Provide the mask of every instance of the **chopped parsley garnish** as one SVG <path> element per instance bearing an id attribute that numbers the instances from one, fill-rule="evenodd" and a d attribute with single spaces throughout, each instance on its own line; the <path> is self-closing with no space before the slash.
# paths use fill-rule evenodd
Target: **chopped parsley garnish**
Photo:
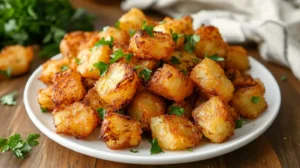
<path id="1" fill-rule="evenodd" d="M 156 137 L 155 140 L 154 138 L 151 142 L 150 140 L 151 146 L 151 150 L 150 151 L 151 155 L 158 154 L 159 153 L 163 153 L 163 151 L 159 145 Z"/>
<path id="2" fill-rule="evenodd" d="M 40 143 L 36 140 L 41 136 L 38 134 L 30 134 L 25 141 L 21 138 L 20 134 L 14 134 L 16 135 L 11 135 L 8 139 L 4 138 L 0 138 L 0 148 L 2 153 L 7 152 L 5 151 L 10 151 L 18 158 L 24 159 L 27 153 L 28 153 L 31 151 L 32 147 L 37 145 Z"/>
<path id="3" fill-rule="evenodd" d="M 11 93 L 5 95 L 0 98 L 0 101 L 2 105 L 8 105 L 13 106 L 11 105 L 16 105 L 16 100 L 15 100 L 17 93 L 17 91 L 15 91 Z"/>
<path id="4" fill-rule="evenodd" d="M 180 71 L 185 75 L 189 74 L 188 73 L 186 69 L 181 69 Z"/>
<path id="5" fill-rule="evenodd" d="M 134 153 L 138 153 L 139 151 L 140 150 L 135 150 L 131 149 L 130 152 Z"/>
<path id="6" fill-rule="evenodd" d="M 66 65 L 65 65 L 61 67 L 61 71 L 64 71 L 68 70 L 68 66 Z"/>
<path id="7" fill-rule="evenodd" d="M 11 77 L 12 67 L 7 68 L 9 69 L 4 70 L 0 70 L 0 75 L 4 76 L 8 78 L 10 78 Z"/>
<path id="8" fill-rule="evenodd" d="M 179 37 L 183 36 L 183 34 L 179 34 L 175 33 L 172 32 L 172 28 L 171 30 L 171 34 L 172 38 L 175 43 L 178 41 Z"/>
<path id="9" fill-rule="evenodd" d="M 150 74 L 151 76 L 152 71 L 146 68 L 144 68 L 139 72 L 138 77 L 143 78 L 145 82 L 149 80 L 150 78 Z"/>
<path id="10" fill-rule="evenodd" d="M 103 36 L 99 41 L 95 43 L 95 47 L 98 47 L 102 45 L 103 47 L 103 45 L 107 45 L 111 48 L 112 48 L 114 40 L 115 39 L 111 36 L 109 40 L 105 40 Z"/>
<path id="11" fill-rule="evenodd" d="M 200 60 L 197 58 L 193 58 L 192 60 L 196 63 L 198 63 Z"/>
<path id="12" fill-rule="evenodd" d="M 93 66 L 99 70 L 100 74 L 100 76 L 103 76 L 107 71 L 109 66 L 107 66 L 109 65 L 103 62 L 97 62 L 99 63 L 94 63 Z"/>
<path id="13" fill-rule="evenodd" d="M 236 128 L 241 128 L 243 125 L 245 121 L 246 120 L 241 119 L 237 119 L 239 120 L 236 120 Z"/>
<path id="14" fill-rule="evenodd" d="M 131 38 L 136 32 L 135 30 L 131 29 L 130 28 L 129 32 Z"/>
<path id="15" fill-rule="evenodd" d="M 117 50 L 111 55 L 112 59 L 110 60 L 110 64 L 114 63 L 115 62 L 122 57 L 126 57 L 124 58 L 128 61 L 126 62 L 129 62 L 133 55 L 133 54 L 130 53 L 128 54 L 123 53 L 122 49 L 119 49 Z"/>
<path id="16" fill-rule="evenodd" d="M 115 28 L 120 29 L 120 21 L 117 21 L 115 24 Z"/>
<path id="17" fill-rule="evenodd" d="M 200 36 L 196 35 L 185 35 L 185 42 L 184 47 L 185 51 L 192 53 L 194 53 L 192 52 L 196 49 L 195 48 L 196 43 L 200 41 Z"/>
<path id="18" fill-rule="evenodd" d="M 187 151 L 192 152 L 193 152 L 193 149 L 192 148 L 188 148 Z"/>
<path id="19" fill-rule="evenodd" d="M 205 58 L 206 57 L 216 62 L 220 62 L 226 60 L 224 58 L 219 56 L 216 54 L 215 54 L 211 56 L 207 56 L 207 54 L 205 54 Z"/>
<path id="20" fill-rule="evenodd" d="M 173 106 L 170 106 L 169 114 L 173 114 L 178 116 L 182 116 L 184 113 L 184 108 L 172 105 Z"/>
<path id="21" fill-rule="evenodd" d="M 82 62 L 83 64 L 83 60 L 78 59 L 80 58 L 74 57 L 74 59 L 77 65 L 81 64 Z"/>
<path id="22" fill-rule="evenodd" d="M 259 100 L 260 102 L 260 97 L 258 96 L 252 96 L 251 98 L 251 102 L 255 104 L 258 104 Z"/>
<path id="23" fill-rule="evenodd" d="M 48 108 L 46 108 L 40 107 L 42 112 L 44 113 L 48 111 Z"/>
<path id="24" fill-rule="evenodd" d="M 152 37 L 154 37 L 153 32 L 154 26 L 150 25 L 147 25 L 146 21 L 144 21 L 142 26 L 142 30 L 146 31 L 146 33 Z"/>
<path id="25" fill-rule="evenodd" d="M 104 118 L 106 111 L 104 108 L 100 108 L 96 109 L 97 114 L 98 112 L 98 117 L 103 120 L 104 120 Z"/>
<path id="26" fill-rule="evenodd" d="M 285 75 L 284 75 L 280 77 L 280 81 L 282 81 L 282 82 L 287 80 L 287 76 Z"/>
<path id="27" fill-rule="evenodd" d="M 180 64 L 181 63 L 179 59 L 177 57 L 173 56 L 171 58 L 171 63 L 174 64 Z"/>

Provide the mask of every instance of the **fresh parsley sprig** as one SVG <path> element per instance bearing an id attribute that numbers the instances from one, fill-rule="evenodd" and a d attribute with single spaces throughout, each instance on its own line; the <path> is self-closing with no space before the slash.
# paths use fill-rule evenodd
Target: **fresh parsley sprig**
<path id="1" fill-rule="evenodd" d="M 112 60 L 111 58 L 110 63 L 111 64 L 115 62 L 119 59 L 123 57 L 125 57 L 125 58 L 128 63 L 131 59 L 133 55 L 132 53 L 128 53 L 128 54 L 123 53 L 122 49 L 119 49 L 115 51 L 111 56 Z"/>
<path id="2" fill-rule="evenodd" d="M 147 25 L 146 21 L 144 21 L 142 26 L 142 30 L 146 31 L 146 33 L 152 37 L 154 37 L 153 31 L 154 27 L 155 26 L 149 25 Z"/>
<path id="3" fill-rule="evenodd" d="M 108 69 L 109 65 L 101 61 L 97 63 L 94 63 L 93 66 L 99 70 L 100 76 L 101 76 L 105 75 Z"/>
<path id="4" fill-rule="evenodd" d="M 107 45 L 111 48 L 112 48 L 114 40 L 115 39 L 111 36 L 109 40 L 105 40 L 105 38 L 103 37 L 97 42 L 95 43 L 95 47 L 97 47 Z"/>
<path id="5" fill-rule="evenodd" d="M 184 108 L 177 106 L 174 105 L 170 106 L 169 114 L 173 115 L 182 116 L 184 113 Z"/>
<path id="6" fill-rule="evenodd" d="M 152 71 L 148 69 L 141 66 L 135 66 L 134 69 L 136 70 L 140 68 L 144 68 L 139 72 L 138 77 L 143 78 L 146 83 L 150 78 Z"/>
<path id="7" fill-rule="evenodd" d="M 98 108 L 97 110 L 96 108 L 96 111 L 98 115 L 98 117 L 102 119 L 103 120 L 104 120 L 105 112 L 106 114 L 106 109 L 102 108 Z"/>
<path id="8" fill-rule="evenodd" d="M 201 36 L 197 35 L 193 34 L 195 35 L 185 35 L 185 39 L 184 50 L 188 52 L 193 53 L 193 52 L 195 49 L 195 47 L 196 43 L 200 41 L 200 37 Z"/>
<path id="9" fill-rule="evenodd" d="M 205 57 L 210 59 L 216 62 L 220 62 L 226 60 L 224 58 L 219 56 L 218 54 L 213 54 L 215 55 L 208 56 L 206 52 Z"/>
<path id="10" fill-rule="evenodd" d="M 16 97 L 18 93 L 19 92 L 15 91 L 11 93 L 5 95 L 0 98 L 0 101 L 2 105 L 9 105 L 11 106 L 16 105 L 17 101 L 16 103 Z"/>
<path id="11" fill-rule="evenodd" d="M 180 60 L 175 56 L 172 56 L 171 59 L 171 63 L 174 64 L 181 64 Z"/>
<path id="12" fill-rule="evenodd" d="M 151 143 L 151 147 L 150 151 L 151 155 L 157 154 L 160 153 L 164 153 L 164 152 L 159 145 L 158 142 L 157 138 L 153 139 L 149 141 Z"/>
<path id="13" fill-rule="evenodd" d="M 258 96 L 252 96 L 251 98 L 251 102 L 255 104 L 258 104 L 260 100 L 260 97 Z"/>

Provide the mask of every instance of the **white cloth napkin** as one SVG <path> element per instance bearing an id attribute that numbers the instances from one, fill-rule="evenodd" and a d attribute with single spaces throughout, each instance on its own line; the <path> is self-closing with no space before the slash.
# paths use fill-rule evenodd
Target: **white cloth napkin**
<path id="1" fill-rule="evenodd" d="M 249 40 L 255 41 L 259 46 L 259 52 L 263 59 L 272 62 L 288 67 L 292 70 L 295 76 L 300 80 L 300 0 L 287 0 L 283 1 L 279 0 L 126 0 L 122 2 L 121 6 L 123 10 L 128 10 L 133 7 L 144 9 L 150 8 L 171 16 L 174 17 L 178 17 L 190 14 L 194 20 L 194 28 L 198 28 L 201 24 L 217 26 L 226 42 L 236 42 L 240 43 Z"/>

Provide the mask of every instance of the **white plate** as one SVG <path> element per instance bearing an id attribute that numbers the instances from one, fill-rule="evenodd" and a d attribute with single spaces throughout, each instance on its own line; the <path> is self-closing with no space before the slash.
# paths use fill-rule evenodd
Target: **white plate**
<path id="1" fill-rule="evenodd" d="M 253 58 L 249 56 L 251 68 L 250 73 L 253 77 L 260 77 L 266 88 L 265 96 L 268 104 L 267 110 L 256 119 L 248 122 L 241 128 L 235 130 L 235 135 L 225 142 L 220 144 L 214 144 L 206 142 L 202 142 L 199 146 L 193 147 L 193 151 L 191 152 L 185 150 L 181 151 L 165 151 L 165 153 L 150 155 L 150 145 L 145 138 L 138 147 L 132 148 L 140 151 L 137 153 L 133 153 L 128 150 L 130 149 L 118 150 L 111 150 L 107 148 L 104 142 L 98 140 L 99 132 L 99 128 L 93 132 L 94 133 L 84 140 L 79 140 L 69 136 L 56 134 L 51 113 L 42 113 L 39 105 L 37 102 L 37 91 L 46 86 L 38 80 L 42 69 L 41 66 L 33 73 L 27 82 L 24 93 L 24 101 L 27 112 L 30 118 L 33 122 L 40 130 L 42 132 L 51 139 L 63 146 L 77 152 L 97 158 L 118 162 L 138 164 L 169 164 L 182 163 L 202 160 L 222 155 L 237 149 L 247 144 L 255 139 L 260 135 L 272 124 L 278 113 L 281 101 L 280 91 L 276 81 L 270 72 L 261 64 Z M 54 58 L 61 58 L 60 54 Z"/>

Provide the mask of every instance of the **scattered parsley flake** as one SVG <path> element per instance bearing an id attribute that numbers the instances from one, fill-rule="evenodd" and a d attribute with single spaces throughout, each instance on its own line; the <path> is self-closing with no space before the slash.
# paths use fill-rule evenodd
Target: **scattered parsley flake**
<path id="1" fill-rule="evenodd" d="M 187 151 L 192 152 L 193 152 L 193 149 L 192 148 L 188 148 Z"/>
<path id="2" fill-rule="evenodd" d="M 99 63 L 94 63 L 93 66 L 99 70 L 100 76 L 106 75 L 105 74 L 107 71 L 109 66 L 107 66 L 109 65 L 103 62 L 97 62 Z"/>
<path id="3" fill-rule="evenodd" d="M 112 59 L 110 60 L 110 64 L 114 63 L 115 62 L 122 57 L 125 57 L 126 61 L 129 62 L 133 55 L 133 54 L 130 53 L 128 54 L 123 53 L 122 49 L 119 49 L 117 50 L 111 55 Z"/>
<path id="4" fill-rule="evenodd" d="M 237 119 L 239 120 L 236 120 L 236 128 L 241 128 L 243 126 L 244 122 L 245 121 L 241 119 Z"/>
<path id="5" fill-rule="evenodd" d="M 98 47 L 102 45 L 103 47 L 103 45 L 107 45 L 111 48 L 112 48 L 114 40 L 114 39 L 111 35 L 109 40 L 105 40 L 103 36 L 99 41 L 95 43 L 95 47 Z"/>
<path id="6" fill-rule="evenodd" d="M 178 116 L 182 116 L 184 113 L 184 108 L 172 105 L 173 106 L 170 106 L 169 114 L 173 114 Z"/>
<path id="7" fill-rule="evenodd" d="M 16 91 L 13 92 L 5 95 L 0 98 L 0 101 L 2 105 L 8 105 L 13 106 L 11 105 L 16 105 L 16 101 L 15 99 L 18 92 Z"/>
<path id="8" fill-rule="evenodd" d="M 188 73 L 186 69 L 181 69 L 180 71 L 185 75 L 189 74 Z"/>
<path id="9" fill-rule="evenodd" d="M 171 58 L 171 63 L 174 64 L 180 64 L 181 63 L 179 59 L 177 57 L 173 56 Z"/>
<path id="10" fill-rule="evenodd" d="M 48 111 L 48 108 L 46 108 L 40 107 L 42 112 L 44 113 Z"/>
<path id="11" fill-rule="evenodd" d="M 211 56 L 207 56 L 207 54 L 205 54 L 205 58 L 206 57 L 216 62 L 220 62 L 226 60 L 224 58 L 219 56 L 216 54 L 215 54 Z"/>
<path id="12" fill-rule="evenodd" d="M 259 104 L 258 103 L 260 99 L 260 97 L 258 96 L 252 96 L 251 98 L 251 102 L 255 104 Z"/>
<path id="13" fill-rule="evenodd" d="M 195 35 L 185 35 L 185 42 L 184 47 L 185 51 L 192 53 L 194 53 L 192 52 L 196 49 L 195 48 L 196 43 L 200 41 L 200 36 L 193 34 Z"/>
<path id="14" fill-rule="evenodd" d="M 65 65 L 61 67 L 61 71 L 64 71 L 68 70 L 68 66 L 66 65 Z"/>
<path id="15" fill-rule="evenodd" d="M 120 21 L 118 20 L 115 24 L 115 28 L 120 29 Z"/>
<path id="16" fill-rule="evenodd" d="M 136 32 L 135 30 L 131 29 L 130 28 L 129 32 L 131 38 Z"/>
<path id="17" fill-rule="evenodd" d="M 74 57 L 74 59 L 77 65 L 81 64 L 82 62 L 83 64 L 83 60 L 78 59 L 80 58 Z"/>
<path id="18" fill-rule="evenodd" d="M 280 81 L 282 82 L 287 80 L 287 76 L 285 75 L 284 75 L 280 77 Z"/>
<path id="19" fill-rule="evenodd" d="M 155 140 L 154 138 L 151 142 L 150 140 L 151 146 L 150 152 L 151 154 L 152 155 L 160 153 L 163 153 L 163 151 L 159 145 L 156 137 Z"/>
<path id="20" fill-rule="evenodd" d="M 146 31 L 148 35 L 151 35 L 149 36 L 154 37 L 153 32 L 154 26 L 150 25 L 147 25 L 146 21 L 144 21 L 142 26 L 142 30 Z"/>
<path id="21" fill-rule="evenodd" d="M 134 70 L 136 70 L 140 68 L 143 68 L 143 66 L 138 65 L 134 67 Z"/>
<path id="22" fill-rule="evenodd" d="M 10 78 L 11 77 L 12 67 L 7 68 L 9 69 L 4 70 L 0 70 L 0 75 L 4 76 L 8 78 Z"/>
<path id="23" fill-rule="evenodd" d="M 152 71 L 146 68 L 142 68 L 144 69 L 140 71 L 138 76 L 141 78 L 143 78 L 145 82 L 149 80 L 150 78 L 150 74 L 151 76 Z"/>
<path id="24" fill-rule="evenodd" d="M 135 150 L 131 149 L 130 152 L 134 153 L 138 153 L 139 151 L 140 150 Z"/>
<path id="25" fill-rule="evenodd" d="M 104 118 L 106 111 L 104 108 L 99 108 L 97 109 L 96 110 L 97 114 L 98 112 L 98 117 L 102 119 L 103 121 L 104 119 Z"/>

